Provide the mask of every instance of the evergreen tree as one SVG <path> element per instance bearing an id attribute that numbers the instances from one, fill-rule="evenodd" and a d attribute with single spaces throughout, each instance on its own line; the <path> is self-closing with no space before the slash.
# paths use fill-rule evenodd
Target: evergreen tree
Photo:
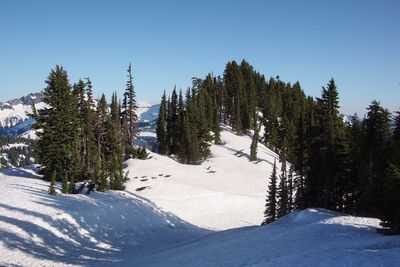
<path id="1" fill-rule="evenodd" d="M 390 120 L 390 116 L 389 111 L 381 107 L 379 102 L 373 101 L 369 107 L 367 115 L 363 123 L 365 134 L 365 138 L 363 147 L 364 163 L 361 174 L 364 178 L 365 188 L 363 196 L 362 196 L 360 209 L 363 214 L 373 216 L 379 216 L 382 203 L 383 188 L 384 182 L 384 175 L 386 164 L 388 143 L 391 137 Z"/>
<path id="2" fill-rule="evenodd" d="M 383 187 L 382 202 L 380 210 L 380 217 L 382 221 L 382 226 L 391 228 L 390 233 L 396 234 L 400 234 L 400 112 L 397 112 L 397 115 L 395 119 L 395 126 L 392 138 L 387 150 L 387 160 L 384 179 Z"/>
<path id="3" fill-rule="evenodd" d="M 72 95 L 67 73 L 63 68 L 57 65 L 51 72 L 46 82 L 47 86 L 44 90 L 44 97 L 43 101 L 47 104 L 46 108 L 37 111 L 36 122 L 32 128 L 42 130 L 37 133 L 38 139 L 36 149 L 39 164 L 43 165 L 41 171 L 44 175 L 44 179 L 51 180 L 51 174 L 55 171 L 62 176 L 66 172 L 74 173 L 75 158 L 76 151 L 74 150 L 78 126 L 77 111 L 77 103 L 76 98 Z"/>
<path id="4" fill-rule="evenodd" d="M 263 225 L 270 223 L 276 220 L 277 218 L 277 206 L 276 199 L 277 183 L 276 164 L 276 160 L 274 161 L 273 170 L 270 179 L 270 184 L 269 182 L 267 197 L 265 206 L 264 217 L 262 224 Z"/>
<path id="5" fill-rule="evenodd" d="M 288 208 L 288 213 L 289 213 L 293 210 L 294 206 L 293 193 L 293 168 L 291 164 L 289 168 L 289 169 L 287 185 L 288 204 L 287 206 Z"/>
<path id="6" fill-rule="evenodd" d="M 136 98 L 135 100 L 136 95 L 134 89 L 132 72 L 130 63 L 127 71 L 128 73 L 128 80 L 126 84 L 126 90 L 124 96 L 123 107 L 123 120 L 122 118 L 123 125 L 122 130 L 123 128 L 124 139 L 123 137 L 124 142 L 124 146 L 128 155 L 131 153 L 134 147 L 135 141 L 137 137 L 136 127 L 138 118 L 136 112 L 137 108 Z"/>
<path id="7" fill-rule="evenodd" d="M 54 170 L 51 176 L 49 188 L 48 193 L 52 195 L 55 195 L 56 193 L 55 187 L 56 179 L 56 170 Z"/>
<path id="8" fill-rule="evenodd" d="M 72 176 L 71 174 L 70 179 L 68 186 L 68 193 L 70 194 L 74 194 L 75 192 L 75 182 L 73 174 Z"/>
<path id="9" fill-rule="evenodd" d="M 277 191 L 277 197 L 278 201 L 277 210 L 277 217 L 279 218 L 284 216 L 288 214 L 288 186 L 287 177 L 286 160 L 286 156 L 285 151 L 283 151 L 280 156 L 281 165 L 281 169 L 280 182 L 279 187 Z"/>
<path id="10" fill-rule="evenodd" d="M 63 194 L 67 194 L 68 192 L 68 175 L 66 172 L 62 179 L 62 184 L 61 191 Z"/>
<path id="11" fill-rule="evenodd" d="M 164 89 L 164 91 L 161 102 L 159 112 L 159 116 L 157 120 L 157 127 L 156 131 L 158 147 L 158 152 L 162 154 L 166 154 L 167 152 L 167 125 L 166 127 L 167 119 L 166 94 Z"/>
<path id="12" fill-rule="evenodd" d="M 250 161 L 256 161 L 257 159 L 257 148 L 259 136 L 259 132 L 261 127 L 261 125 L 257 125 L 259 126 L 255 126 L 254 131 L 253 137 L 252 138 L 252 142 L 250 148 Z"/>

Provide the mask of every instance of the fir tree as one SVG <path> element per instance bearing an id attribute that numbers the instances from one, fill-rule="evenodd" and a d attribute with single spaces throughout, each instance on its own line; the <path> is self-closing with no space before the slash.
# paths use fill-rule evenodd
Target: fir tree
<path id="1" fill-rule="evenodd" d="M 277 217 L 279 218 L 284 216 L 288 214 L 289 213 L 288 208 L 288 186 L 287 179 L 286 158 L 286 152 L 284 152 L 280 154 L 281 168 L 280 181 L 279 186 L 277 192 L 278 205 L 277 206 Z"/>
<path id="2" fill-rule="evenodd" d="M 157 127 L 156 131 L 158 147 L 158 152 L 162 154 L 166 154 L 167 152 L 167 130 L 166 121 L 167 117 L 166 102 L 166 96 L 165 91 L 164 91 L 161 102 L 159 112 L 159 116 L 157 120 Z"/>
<path id="3" fill-rule="evenodd" d="M 134 144 L 137 137 L 136 127 L 138 118 L 136 113 L 137 107 L 136 98 L 135 100 L 136 95 L 134 89 L 132 72 L 131 65 L 130 63 L 127 71 L 128 73 L 128 80 L 126 84 L 126 90 L 124 95 L 123 108 L 123 117 L 122 122 L 123 120 L 123 135 L 125 135 L 123 138 L 124 142 L 124 146 L 127 152 L 131 152 L 134 147 Z"/>
<path id="4" fill-rule="evenodd" d="M 56 170 L 54 170 L 51 176 L 49 188 L 48 193 L 52 195 L 55 195 L 56 193 L 55 187 L 56 179 Z"/>
<path id="5" fill-rule="evenodd" d="M 387 153 L 387 157 L 383 187 L 382 201 L 380 211 L 380 217 L 382 221 L 381 225 L 392 229 L 388 232 L 392 234 L 400 234 L 400 112 L 397 112 L 397 116 L 395 118 L 395 125 L 393 133 L 392 138 L 388 146 Z"/>
<path id="6" fill-rule="evenodd" d="M 264 217 L 262 224 L 263 225 L 270 223 L 276 220 L 277 218 L 277 208 L 276 197 L 277 189 L 276 185 L 277 183 L 276 164 L 276 160 L 274 161 L 273 170 L 270 179 L 270 183 L 268 187 L 267 197 L 265 206 Z"/>
<path id="7" fill-rule="evenodd" d="M 257 126 L 255 126 L 254 131 L 253 137 L 252 138 L 252 142 L 250 148 L 250 161 L 256 161 L 257 159 L 257 148 L 259 136 L 259 132 L 261 127 L 261 125 Z"/>
<path id="8" fill-rule="evenodd" d="M 62 184 L 61 191 L 63 194 L 67 194 L 68 192 L 68 175 L 66 172 L 62 179 Z"/>
<path id="9" fill-rule="evenodd" d="M 68 193 L 71 194 L 75 194 L 75 182 L 73 174 L 72 176 L 71 174 L 70 179 L 68 186 Z"/>
<path id="10" fill-rule="evenodd" d="M 369 107 L 366 119 L 364 121 L 365 140 L 363 145 L 364 165 L 362 168 L 362 175 L 364 178 L 365 190 L 361 200 L 361 204 L 360 208 L 364 215 L 379 216 L 382 203 L 381 200 L 383 192 L 384 176 L 385 166 L 386 168 L 387 150 L 391 135 L 390 124 L 390 118 L 388 110 L 381 107 L 379 102 L 373 101 Z"/>
<path id="11" fill-rule="evenodd" d="M 46 82 L 47 86 L 44 90 L 44 101 L 48 107 L 37 111 L 36 122 L 32 128 L 42 130 L 37 133 L 38 139 L 36 149 L 38 161 L 42 166 L 41 170 L 44 175 L 44 179 L 51 180 L 51 174 L 56 170 L 61 176 L 66 172 L 74 173 L 75 157 L 75 150 L 74 150 L 78 126 L 77 109 L 77 100 L 71 93 L 71 87 L 68 80 L 67 72 L 61 67 L 57 65 L 51 72 Z"/>

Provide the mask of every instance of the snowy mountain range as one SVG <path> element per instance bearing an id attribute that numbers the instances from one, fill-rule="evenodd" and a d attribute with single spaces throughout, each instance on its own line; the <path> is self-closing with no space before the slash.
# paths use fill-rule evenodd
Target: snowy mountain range
<path id="1" fill-rule="evenodd" d="M 32 104 L 34 104 L 37 110 L 45 107 L 45 103 L 43 101 L 43 92 L 38 93 L 32 93 L 22 97 L 5 102 L 0 102 L 0 136 L 18 136 L 30 139 L 35 139 L 36 135 L 31 131 L 31 127 L 34 122 L 34 120 L 26 115 L 27 112 L 32 112 Z M 159 104 L 153 105 L 145 101 L 139 101 L 137 113 L 139 118 L 138 127 L 141 129 L 148 129 L 153 127 L 158 117 L 159 108 Z"/>

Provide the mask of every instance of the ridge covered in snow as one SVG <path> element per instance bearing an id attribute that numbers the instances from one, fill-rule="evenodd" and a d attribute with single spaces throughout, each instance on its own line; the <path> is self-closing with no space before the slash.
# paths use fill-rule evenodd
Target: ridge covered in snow
<path id="1" fill-rule="evenodd" d="M 0 102 L 0 136 L 18 136 L 30 139 L 36 139 L 35 131 L 30 128 L 34 122 L 34 119 L 28 117 L 26 113 L 32 112 L 32 104 L 34 104 L 37 110 L 44 108 L 46 106 L 43 100 L 43 92 L 32 93 L 20 98 L 18 98 L 5 102 Z M 138 127 L 147 129 L 153 128 L 158 117 L 159 108 L 159 104 L 153 105 L 146 101 L 138 101 L 138 108 L 137 112 L 139 121 L 138 122 Z"/>

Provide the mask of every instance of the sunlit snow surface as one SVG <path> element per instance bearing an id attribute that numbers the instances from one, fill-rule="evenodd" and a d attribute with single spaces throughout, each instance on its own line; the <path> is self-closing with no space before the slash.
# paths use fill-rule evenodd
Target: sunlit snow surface
<path id="1" fill-rule="evenodd" d="M 209 266 L 396 266 L 400 261 L 400 236 L 383 236 L 375 232 L 380 222 L 376 219 L 355 217 L 320 209 L 310 209 L 293 213 L 272 224 L 260 227 L 264 205 L 265 193 L 275 154 L 260 144 L 258 153 L 259 161 L 254 163 L 248 161 L 250 137 L 233 135 L 227 127 L 222 133 L 223 145 L 213 145 L 211 158 L 197 166 L 182 165 L 170 158 L 152 153 L 149 160 L 130 160 L 126 164 L 130 179 L 124 192 L 94 192 L 89 195 L 61 195 L 51 196 L 47 194 L 48 183 L 40 179 L 33 168 L 8 169 L 0 174 L 0 265 L 11 266 Z"/>

